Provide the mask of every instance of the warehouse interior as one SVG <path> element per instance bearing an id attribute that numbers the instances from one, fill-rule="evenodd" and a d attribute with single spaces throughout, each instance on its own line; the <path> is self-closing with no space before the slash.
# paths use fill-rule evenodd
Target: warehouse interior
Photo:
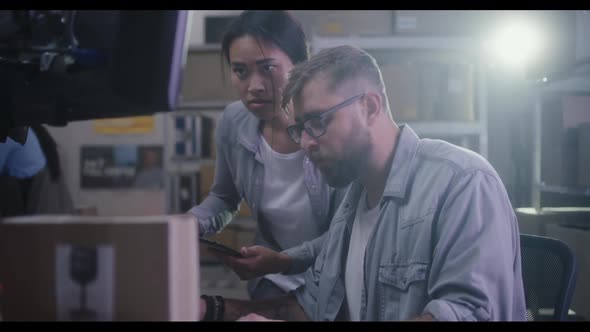
<path id="1" fill-rule="evenodd" d="M 408 123 L 420 138 L 440 139 L 480 154 L 494 167 L 504 185 L 518 222 L 520 233 L 549 237 L 564 242 L 575 255 L 577 275 L 567 316 L 568 320 L 590 320 L 590 191 L 590 10 L 291 10 L 291 14 L 300 22 L 308 40 L 311 55 L 337 45 L 354 45 L 370 53 L 379 64 L 395 123 Z M 187 16 L 177 100 L 171 109 L 123 111 L 113 110 L 101 115 L 101 106 L 60 120 L 54 117 L 48 122 L 32 113 L 17 116 L 8 113 L 21 97 L 13 85 L 22 75 L 15 69 L 15 79 L 0 79 L 4 91 L 0 99 L 7 100 L 2 122 L 23 118 L 23 125 L 41 126 L 57 148 L 57 160 L 45 157 L 47 167 L 57 161 L 62 178 L 40 192 L 40 204 L 46 209 L 9 214 L 4 207 L 0 218 L 26 218 L 25 224 L 43 224 L 42 216 L 59 215 L 58 226 L 76 220 L 123 220 L 138 228 L 137 239 L 130 229 L 121 230 L 129 247 L 133 240 L 145 245 L 136 257 L 119 255 L 127 246 L 99 249 L 104 255 L 129 262 L 165 258 L 158 248 L 165 248 L 171 238 L 138 229 L 142 221 L 184 214 L 207 198 L 214 183 L 218 153 L 215 143 L 217 126 L 226 107 L 240 98 L 231 86 L 231 70 L 222 54 L 222 34 L 243 10 L 189 10 Z M 198 249 L 198 293 L 219 295 L 230 298 L 249 299 L 246 282 L 202 246 Z M 59 276 L 47 269 L 54 261 L 58 264 L 59 245 L 48 263 L 20 251 L 19 243 L 44 243 L 58 233 L 40 226 L 39 230 L 3 244 L 3 257 L 21 260 L 28 257 L 40 267 L 28 271 L 53 286 Z M 236 250 L 254 244 L 257 226 L 251 207 L 244 201 L 230 223 L 210 238 Z M 8 320 L 68 320 L 55 309 L 58 300 L 38 300 L 43 313 L 6 311 L 16 300 L 10 284 L 0 278 L 0 313 Z M 105 305 L 109 317 L 132 317 L 124 320 L 167 320 L 171 317 L 134 312 L 128 316 L 117 316 L 117 308 L 138 305 L 115 288 Z M 11 11 L 2 11 L 0 19 L 0 64 L 8 69 L 15 48 L 8 50 Z M 117 70 L 130 77 L 127 85 L 156 78 L 145 73 L 154 68 L 141 67 L 153 59 L 136 48 L 137 68 L 122 67 Z M 95 230 L 103 236 L 99 241 L 77 229 L 66 237 L 71 240 L 101 246 L 101 241 L 122 236 Z M 130 284 L 131 275 L 121 276 L 119 265 L 111 278 Z M 163 281 L 137 282 L 139 290 L 156 287 Z M 162 304 L 152 310 L 170 311 L 164 293 Z M 2 155 L 2 175 L 8 175 L 8 159 Z M 146 27 L 145 34 L 156 40 L 160 33 Z M 3 184 L 5 206 L 13 192 Z M 61 11 L 35 11 L 49 18 Z M 12 271 L 0 268 L 0 277 Z M 46 293 L 37 286 L 30 292 Z M 38 285 L 27 275 L 28 285 Z M 155 45 L 153 58 L 160 56 Z M 57 290 L 49 292 L 57 299 Z"/>

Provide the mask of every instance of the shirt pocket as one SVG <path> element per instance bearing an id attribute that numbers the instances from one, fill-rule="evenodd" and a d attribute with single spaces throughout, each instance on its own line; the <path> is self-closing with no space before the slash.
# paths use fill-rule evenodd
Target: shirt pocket
<path id="1" fill-rule="evenodd" d="M 429 225 L 431 223 L 434 216 L 434 214 L 436 210 L 435 208 L 430 208 L 421 213 L 403 218 L 400 224 L 400 228 L 403 229 L 413 225 L 422 223 L 426 221 Z M 406 209 L 404 210 L 408 210 L 410 209 Z"/>
<path id="2" fill-rule="evenodd" d="M 428 267 L 428 263 L 417 262 L 406 264 L 382 264 L 379 268 L 379 273 L 378 277 L 380 292 L 380 317 L 384 320 L 399 320 L 412 318 L 420 313 L 426 303 L 426 280 Z"/>

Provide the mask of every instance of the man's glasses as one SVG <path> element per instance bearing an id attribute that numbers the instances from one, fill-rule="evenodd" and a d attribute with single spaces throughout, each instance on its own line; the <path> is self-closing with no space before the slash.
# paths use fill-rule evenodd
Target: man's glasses
<path id="1" fill-rule="evenodd" d="M 287 127 L 287 130 L 290 137 L 295 143 L 300 144 L 303 130 L 305 130 L 312 138 L 317 138 L 325 134 L 326 132 L 325 118 L 330 114 L 347 106 L 352 104 L 357 100 L 364 96 L 364 92 L 353 97 L 348 99 L 337 105 L 325 111 L 318 114 L 314 114 L 301 123 L 300 123 Z"/>

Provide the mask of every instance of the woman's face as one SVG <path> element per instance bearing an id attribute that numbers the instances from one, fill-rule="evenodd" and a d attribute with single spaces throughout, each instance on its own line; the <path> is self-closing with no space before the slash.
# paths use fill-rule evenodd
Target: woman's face
<path id="1" fill-rule="evenodd" d="M 249 35 L 245 35 L 234 40 L 230 45 L 229 52 L 232 85 L 247 108 L 261 120 L 269 121 L 281 111 L 280 107 L 282 92 L 287 80 L 287 75 L 293 66 L 292 62 L 285 52 L 271 43 L 259 40 Z"/>

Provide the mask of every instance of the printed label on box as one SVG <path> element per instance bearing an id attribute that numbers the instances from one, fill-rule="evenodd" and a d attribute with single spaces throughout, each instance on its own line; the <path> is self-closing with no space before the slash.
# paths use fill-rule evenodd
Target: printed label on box
<path id="1" fill-rule="evenodd" d="M 56 246 L 55 276 L 56 284 L 57 320 L 62 321 L 113 321 L 114 268 L 114 249 L 112 245 L 84 246 L 65 244 L 60 244 Z"/>

